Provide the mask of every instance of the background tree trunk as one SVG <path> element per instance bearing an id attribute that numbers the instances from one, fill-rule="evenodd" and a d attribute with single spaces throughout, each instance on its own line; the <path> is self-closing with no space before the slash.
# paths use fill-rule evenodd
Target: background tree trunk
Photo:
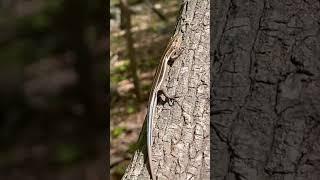
<path id="1" fill-rule="evenodd" d="M 174 96 L 177 101 L 171 106 L 167 103 L 158 103 L 156 117 L 155 115 L 153 136 L 154 142 L 152 149 L 154 164 L 154 171 L 157 175 L 159 179 L 199 179 L 204 180 L 209 179 L 209 144 L 210 140 L 209 133 L 209 83 L 210 79 L 209 74 L 210 69 L 209 52 L 209 35 L 210 31 L 209 24 L 209 0 L 194 0 L 183 4 L 181 15 L 177 28 L 178 33 L 183 33 L 182 54 L 175 60 L 168 73 L 163 86 L 168 91 L 169 95 Z M 138 148 L 122 179 L 150 179 L 147 163 L 146 136 L 145 121 L 139 140 Z"/>
<path id="2" fill-rule="evenodd" d="M 141 100 L 141 89 L 140 82 L 138 76 L 138 68 L 137 61 L 135 55 L 134 42 L 131 31 L 131 14 L 129 6 L 127 2 L 127 0 L 120 0 L 120 2 L 121 16 L 123 20 L 121 21 L 123 24 L 126 32 L 125 34 L 128 52 L 128 56 L 130 60 L 130 67 L 131 75 L 133 79 L 134 88 L 137 100 L 139 103 Z"/>
<path id="3" fill-rule="evenodd" d="M 287 0 L 283 1 L 273 0 L 258 1 L 236 0 L 216 0 L 212 8 L 212 34 L 211 55 L 213 60 L 211 72 L 211 99 L 211 143 L 212 155 L 211 159 L 212 179 L 219 180 L 252 180 L 269 179 L 299 180 L 306 179 L 311 180 L 320 179 L 320 58 L 320 6 L 319 1 L 295 1 Z"/>

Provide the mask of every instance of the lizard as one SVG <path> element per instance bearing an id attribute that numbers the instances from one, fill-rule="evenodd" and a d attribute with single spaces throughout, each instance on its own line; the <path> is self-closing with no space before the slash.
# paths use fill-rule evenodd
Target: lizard
<path id="1" fill-rule="evenodd" d="M 152 153 L 151 155 L 152 147 L 152 139 L 153 121 L 155 113 L 157 102 L 158 92 L 162 91 L 162 92 L 167 98 L 172 99 L 161 87 L 162 83 L 165 78 L 166 73 L 169 65 L 168 64 L 169 61 L 174 60 L 180 55 L 181 49 L 182 35 L 180 34 L 175 34 L 170 40 L 161 58 L 155 74 L 150 93 L 149 98 L 147 113 L 147 147 L 150 171 L 150 175 L 152 180 L 156 180 L 155 177 L 153 170 L 152 161 Z"/>

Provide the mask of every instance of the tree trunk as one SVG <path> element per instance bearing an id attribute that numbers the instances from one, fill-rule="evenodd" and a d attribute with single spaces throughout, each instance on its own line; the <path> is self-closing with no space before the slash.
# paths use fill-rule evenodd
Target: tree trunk
<path id="1" fill-rule="evenodd" d="M 199 179 L 204 180 L 209 179 L 209 145 L 210 140 L 209 133 L 209 83 L 210 79 L 209 74 L 210 69 L 209 48 L 209 14 L 209 0 L 194 0 L 183 4 L 182 11 L 176 29 L 176 33 L 183 33 L 182 52 L 169 69 L 162 87 L 167 90 L 170 96 L 174 96 L 176 100 L 172 106 L 167 103 L 158 103 L 156 114 L 154 118 L 153 138 L 152 155 L 154 171 L 158 179 Z M 138 142 L 139 146 L 122 179 L 140 179 L 150 179 L 149 170 L 149 166 L 147 162 L 146 139 L 146 121 L 145 123 Z"/>
<path id="2" fill-rule="evenodd" d="M 287 0 L 283 1 L 273 0 L 258 1 L 230 0 L 216 0 L 211 17 L 212 22 L 211 49 L 212 55 L 211 78 L 211 143 L 211 157 L 212 179 L 219 180 L 282 180 L 304 179 L 313 180 L 320 179 L 320 56 L 320 6 L 319 1 L 295 1 Z"/>
<path id="3" fill-rule="evenodd" d="M 80 101 L 84 108 L 84 117 L 83 121 L 79 122 L 84 128 L 85 126 L 88 134 L 91 130 L 96 132 L 96 127 L 102 127 L 103 123 L 103 108 L 99 108 L 100 106 L 97 99 L 97 85 L 95 81 L 96 77 L 94 70 L 94 66 L 95 60 L 93 55 L 89 48 L 87 43 L 85 40 L 88 22 L 86 16 L 88 13 L 87 1 L 83 0 L 68 0 L 63 2 L 63 8 L 61 12 L 56 16 L 54 21 L 56 30 L 60 33 L 62 33 L 64 47 L 61 49 L 67 49 L 74 53 L 75 65 L 74 67 L 78 77 L 77 82 L 77 96 L 79 97 Z"/>
<path id="4" fill-rule="evenodd" d="M 120 6 L 121 12 L 122 22 L 126 31 L 125 35 L 127 43 L 128 54 L 130 61 L 130 67 L 131 75 L 133 78 L 134 89 L 135 91 L 136 97 L 138 102 L 140 102 L 141 98 L 141 90 L 140 81 L 138 77 L 138 68 L 137 61 L 135 55 L 134 42 L 131 31 L 131 15 L 130 10 L 128 5 L 127 0 L 120 0 Z"/>

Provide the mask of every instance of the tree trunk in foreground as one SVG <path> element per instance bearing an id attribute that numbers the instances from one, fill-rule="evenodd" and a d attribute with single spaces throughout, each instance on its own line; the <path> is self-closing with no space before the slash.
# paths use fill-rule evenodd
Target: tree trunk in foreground
<path id="1" fill-rule="evenodd" d="M 239 0 L 216 0 L 213 8 L 212 23 L 212 43 L 211 49 L 213 62 L 211 72 L 211 91 L 212 95 L 211 106 L 211 149 L 213 150 L 211 159 L 212 179 L 221 180 L 320 180 L 320 26 L 320 6 L 319 1 L 311 0 L 307 1 L 289 0 L 280 1 L 276 0 L 255 1 Z"/>
<path id="2" fill-rule="evenodd" d="M 158 103 L 156 115 L 154 121 L 153 139 L 154 143 L 152 150 L 154 171 L 159 179 L 198 179 L 204 180 L 209 179 L 209 149 L 210 145 L 209 126 L 209 86 L 210 80 L 209 73 L 210 69 L 209 48 L 209 17 L 210 13 L 209 8 L 209 0 L 193 0 L 183 4 L 181 15 L 177 28 L 178 33 L 183 33 L 182 52 L 169 69 L 170 69 L 162 86 L 168 91 L 169 95 L 175 97 L 176 102 L 171 106 L 167 103 Z M 139 139 L 139 147 L 127 169 L 122 179 L 128 179 L 132 180 L 137 179 L 150 179 L 147 160 L 146 139 L 146 121 Z"/>

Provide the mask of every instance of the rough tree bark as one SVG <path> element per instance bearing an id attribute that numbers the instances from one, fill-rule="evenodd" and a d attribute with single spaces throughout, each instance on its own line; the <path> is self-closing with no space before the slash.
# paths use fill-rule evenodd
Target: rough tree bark
<path id="1" fill-rule="evenodd" d="M 210 143 L 209 128 L 209 90 L 210 79 L 209 74 L 210 69 L 209 48 L 209 36 L 210 32 L 209 23 L 210 14 L 209 7 L 209 0 L 193 0 L 183 3 L 181 14 L 177 27 L 177 33 L 183 33 L 182 52 L 170 68 L 163 86 L 167 90 L 170 95 L 175 97 L 176 102 L 171 106 L 167 103 L 158 103 L 156 117 L 155 115 L 153 137 L 154 143 L 152 149 L 154 166 L 154 171 L 159 179 L 209 179 L 209 147 Z M 122 179 L 140 179 L 150 179 L 147 160 L 146 141 L 146 134 L 145 123 L 139 139 L 139 147 L 127 169 Z"/>
<path id="2" fill-rule="evenodd" d="M 304 179 L 313 180 L 320 179 L 320 25 L 320 6 L 319 1 L 313 0 L 266 0 L 262 1 L 234 0 L 217 0 L 214 5 L 211 17 L 212 30 L 211 37 L 211 55 L 213 60 L 211 66 L 211 91 L 212 97 L 210 106 L 211 112 L 211 157 L 212 179 L 219 180 L 279 180 L 300 180 Z"/>

